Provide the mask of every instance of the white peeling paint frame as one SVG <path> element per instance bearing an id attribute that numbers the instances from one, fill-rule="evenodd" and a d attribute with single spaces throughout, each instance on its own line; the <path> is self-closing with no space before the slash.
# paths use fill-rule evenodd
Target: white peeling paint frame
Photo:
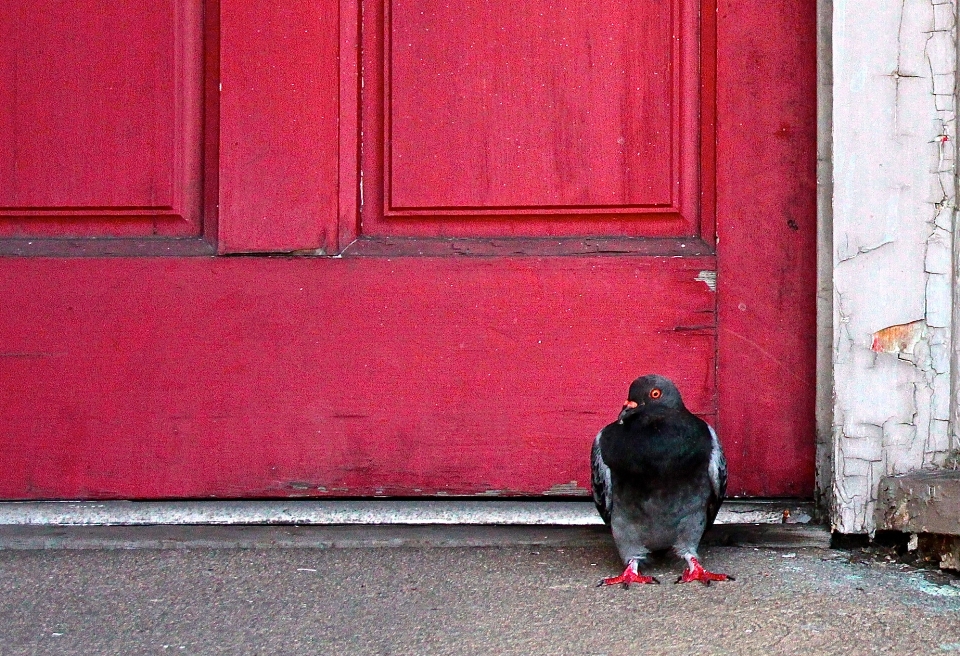
<path id="1" fill-rule="evenodd" d="M 820 489 L 828 501 L 833 529 L 845 533 L 869 533 L 874 530 L 873 513 L 880 476 L 941 466 L 955 445 L 956 403 L 952 395 L 957 359 L 953 352 L 955 267 L 957 0 L 904 0 L 873 2 L 833 1 L 830 21 L 832 49 L 821 48 L 821 63 L 832 70 L 832 85 L 821 80 L 821 130 L 832 122 L 832 139 L 821 138 L 821 174 L 832 166 L 832 206 L 823 208 L 831 196 L 821 188 L 821 244 L 832 248 L 832 317 L 821 316 L 821 338 L 832 319 L 832 376 L 820 375 Z M 824 435 L 827 386 L 833 386 L 829 439 Z M 830 15 L 829 2 L 821 2 L 820 19 Z M 823 95 L 833 95 L 825 110 Z"/>

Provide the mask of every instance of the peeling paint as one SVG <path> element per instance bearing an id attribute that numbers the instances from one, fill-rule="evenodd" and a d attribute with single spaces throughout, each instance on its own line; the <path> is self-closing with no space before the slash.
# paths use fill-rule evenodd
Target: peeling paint
<path id="1" fill-rule="evenodd" d="M 923 334 L 925 323 L 922 319 L 908 323 L 891 326 L 873 333 L 872 338 L 871 350 L 878 353 L 900 353 L 913 354 L 916 346 Z"/>
<path id="2" fill-rule="evenodd" d="M 705 270 L 699 272 L 695 279 L 697 281 L 705 283 L 711 292 L 716 292 L 716 281 L 717 275 L 716 271 Z"/>
<path id="3" fill-rule="evenodd" d="M 939 466 L 951 450 L 952 379 L 958 358 L 952 347 L 953 316 L 954 230 L 956 199 L 956 0 L 904 0 L 879 6 L 868 3 L 840 3 L 833 6 L 833 233 L 833 403 L 831 513 L 833 528 L 845 533 L 868 533 L 874 531 L 874 512 L 881 477 Z"/>
<path id="4" fill-rule="evenodd" d="M 588 490 L 579 486 L 577 480 L 573 480 L 568 483 L 556 484 L 552 486 L 542 494 L 546 496 L 586 496 L 592 493 Z"/>

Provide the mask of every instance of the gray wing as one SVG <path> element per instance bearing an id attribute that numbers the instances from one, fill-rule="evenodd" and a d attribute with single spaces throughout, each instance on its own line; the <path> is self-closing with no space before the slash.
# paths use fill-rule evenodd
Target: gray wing
<path id="1" fill-rule="evenodd" d="M 707 527 L 711 526 L 714 521 L 725 496 L 727 481 L 727 464 L 716 431 L 708 424 L 709 431 L 712 439 L 712 446 L 709 464 L 709 476 L 711 487 L 711 493 L 707 505 Z"/>
<path id="2" fill-rule="evenodd" d="M 610 525 L 611 499 L 611 477 L 610 470 L 603 460 L 600 447 L 600 440 L 603 430 L 601 430 L 594 440 L 591 452 L 591 477 L 593 496 L 596 507 L 605 524 Z"/>

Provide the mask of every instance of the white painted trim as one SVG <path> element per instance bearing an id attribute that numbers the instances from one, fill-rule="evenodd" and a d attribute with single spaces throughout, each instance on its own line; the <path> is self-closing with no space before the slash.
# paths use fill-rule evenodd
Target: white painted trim
<path id="1" fill-rule="evenodd" d="M 578 501 L 537 502 L 525 501 L 418 500 L 414 501 L 382 500 L 364 501 L 316 500 L 269 501 L 173 501 L 151 502 L 119 501 L 93 502 L 0 502 L 0 525 L 16 526 L 175 525 L 470 525 L 590 526 L 601 526 L 602 522 L 592 502 Z M 784 501 L 726 501 L 716 520 L 718 524 L 781 523 L 784 509 L 790 510 L 790 523 L 808 523 L 813 513 L 813 504 Z"/>
<path id="2" fill-rule="evenodd" d="M 899 2 L 861 3 L 818 0 L 819 21 L 819 212 L 820 248 L 831 247 L 833 271 L 828 282 L 821 260 L 819 293 L 832 292 L 833 317 L 828 321 L 822 297 L 818 307 L 818 467 L 820 496 L 829 503 L 832 528 L 843 533 L 873 533 L 878 486 L 882 477 L 944 466 L 956 446 L 958 358 L 956 351 L 957 231 L 956 212 L 957 0 L 903 0 Z M 832 363 L 824 361 L 829 326 Z M 828 494 L 822 494 L 827 476 L 832 484 Z M 827 436 L 825 419 L 830 416 L 832 430 Z M 833 408 L 825 410 L 830 388 Z"/>

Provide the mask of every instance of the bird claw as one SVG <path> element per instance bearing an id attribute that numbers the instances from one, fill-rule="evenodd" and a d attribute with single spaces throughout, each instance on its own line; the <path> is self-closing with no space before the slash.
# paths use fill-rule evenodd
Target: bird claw
<path id="1" fill-rule="evenodd" d="M 602 579 L 598 582 L 597 587 L 618 585 L 622 585 L 625 588 L 629 588 L 630 584 L 634 583 L 645 584 L 660 584 L 660 581 L 654 577 L 642 575 L 630 566 L 628 566 L 621 575 L 614 577 L 610 577 Z"/>
<path id="2" fill-rule="evenodd" d="M 677 579 L 676 583 L 686 583 L 694 581 L 699 581 L 708 587 L 714 581 L 735 581 L 734 577 L 726 574 L 710 572 L 704 569 L 696 558 L 690 558 L 690 568 L 684 571 L 682 575 Z"/>

